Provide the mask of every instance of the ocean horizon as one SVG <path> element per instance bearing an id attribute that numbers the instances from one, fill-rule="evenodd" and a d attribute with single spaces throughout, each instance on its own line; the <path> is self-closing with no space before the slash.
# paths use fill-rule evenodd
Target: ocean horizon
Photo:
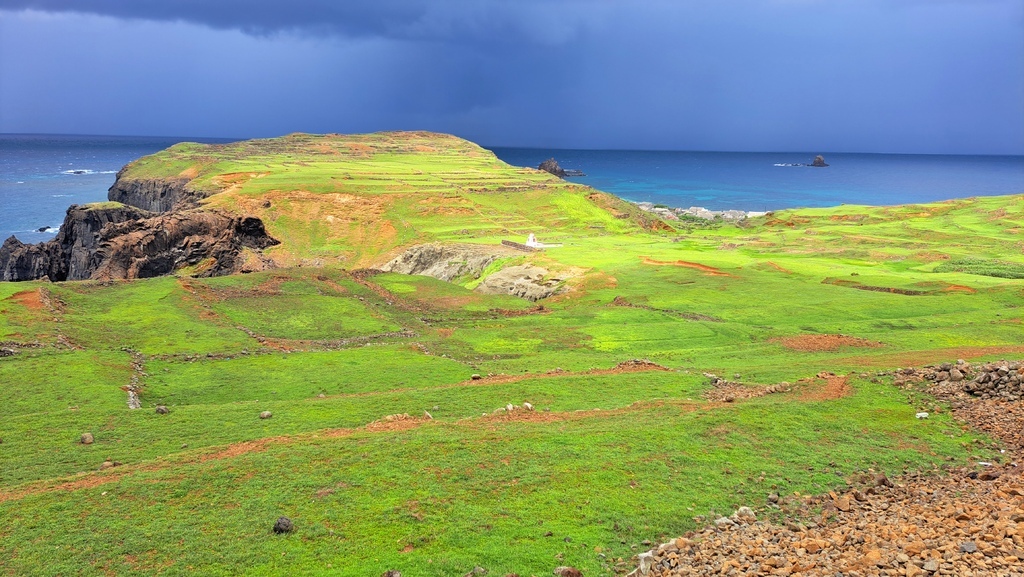
<path id="1" fill-rule="evenodd" d="M 958 198 L 1024 193 L 1024 156 L 792 152 L 736 152 L 593 150 L 540 148 L 486 147 L 508 164 L 535 168 L 542 161 L 553 157 L 563 168 L 583 171 L 587 176 L 566 178 L 635 202 L 649 202 L 675 207 L 701 206 L 713 210 L 771 211 L 792 208 L 834 206 L 844 204 L 891 205 L 932 202 Z M 180 142 L 226 143 L 239 139 L 221 138 L 26 134 L 0 134 L 0 239 L 13 235 L 23 242 L 42 242 L 54 237 L 69 205 L 104 201 L 118 171 L 127 163 Z M 831 166 L 822 168 L 806 166 L 820 153 Z"/>

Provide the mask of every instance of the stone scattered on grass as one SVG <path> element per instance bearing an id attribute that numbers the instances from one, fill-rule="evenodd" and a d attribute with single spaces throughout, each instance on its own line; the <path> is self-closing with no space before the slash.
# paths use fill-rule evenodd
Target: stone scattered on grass
<path id="1" fill-rule="evenodd" d="M 574 567 L 568 566 L 561 566 L 554 569 L 553 574 L 559 577 L 583 577 L 583 573 L 578 569 Z"/>
<path id="2" fill-rule="evenodd" d="M 479 374 L 472 374 L 471 376 L 471 380 L 478 380 L 482 379 L 482 376 Z"/>
<path id="3" fill-rule="evenodd" d="M 262 419 L 268 419 L 272 417 L 272 412 L 268 411 L 264 411 L 259 414 L 259 418 Z"/>
<path id="4" fill-rule="evenodd" d="M 91 433 L 87 432 L 81 435 L 80 439 L 80 443 L 86 445 L 91 445 L 94 441 L 94 437 Z"/>
<path id="5" fill-rule="evenodd" d="M 388 570 L 383 573 L 382 573 L 381 577 L 402 577 L 402 573 L 400 571 L 394 570 Z"/>
<path id="6" fill-rule="evenodd" d="M 155 409 L 156 414 L 168 414 L 169 410 L 166 406 L 162 405 L 158 405 Z"/>
<path id="7" fill-rule="evenodd" d="M 277 534 L 285 533 L 289 533 L 293 531 L 294 527 L 293 522 L 289 518 L 285 516 L 280 516 L 276 521 L 273 527 L 273 532 Z"/>

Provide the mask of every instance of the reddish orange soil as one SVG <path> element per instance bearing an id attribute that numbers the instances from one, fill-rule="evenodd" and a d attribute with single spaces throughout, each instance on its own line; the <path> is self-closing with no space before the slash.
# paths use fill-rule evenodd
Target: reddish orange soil
<path id="1" fill-rule="evenodd" d="M 842 347 L 882 347 L 883 343 L 860 338 L 841 335 L 828 335 L 809 334 L 790 337 L 774 338 L 768 342 L 776 342 L 781 344 L 785 347 L 795 351 L 806 352 L 836 351 Z"/>
<path id="2" fill-rule="evenodd" d="M 40 295 L 39 289 L 35 290 L 26 291 L 15 293 L 8 298 L 30 310 L 41 310 L 45 308 Z"/>
<path id="3" fill-rule="evenodd" d="M 792 274 L 792 271 L 789 270 L 773 262 L 767 260 L 767 264 L 773 268 L 777 270 L 786 274 Z"/>
<path id="4" fill-rule="evenodd" d="M 805 383 L 800 383 L 801 386 L 795 390 L 797 400 L 804 402 L 812 402 L 839 399 L 850 395 L 853 391 L 852 387 L 848 384 L 848 378 L 845 376 L 837 376 L 833 374 L 824 374 L 824 375 Z"/>
<path id="5" fill-rule="evenodd" d="M 680 260 L 674 261 L 660 261 L 652 259 L 648 257 L 641 257 L 643 263 L 646 264 L 660 266 L 677 266 L 699 270 L 711 276 L 726 276 L 733 277 L 736 276 L 720 270 L 720 269 L 703 264 Z"/>
<path id="6" fill-rule="evenodd" d="M 961 285 L 950 285 L 942 290 L 949 292 L 963 292 L 973 294 L 977 292 L 977 290 L 973 288 L 967 286 Z"/>

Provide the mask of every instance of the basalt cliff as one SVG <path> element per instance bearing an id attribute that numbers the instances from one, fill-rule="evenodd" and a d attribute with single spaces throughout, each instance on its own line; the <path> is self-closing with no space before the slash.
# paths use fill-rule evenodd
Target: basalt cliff
<path id="1" fill-rule="evenodd" d="M 24 244 L 12 235 L 0 247 L 0 281 L 21 281 L 41 279 L 56 281 L 93 279 L 102 280 L 144 278 L 166 274 L 191 266 L 193 276 L 214 276 L 265 269 L 273 264 L 262 256 L 261 250 L 279 243 L 268 235 L 260 218 L 197 208 L 197 202 L 204 196 L 188 188 L 188 179 L 125 179 L 123 169 L 107 194 L 111 202 L 70 206 L 58 234 L 52 241 L 32 245 Z"/>

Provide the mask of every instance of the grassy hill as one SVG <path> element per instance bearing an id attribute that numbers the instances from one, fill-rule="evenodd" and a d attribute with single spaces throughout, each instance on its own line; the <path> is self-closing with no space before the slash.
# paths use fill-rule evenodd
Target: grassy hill
<path id="1" fill-rule="evenodd" d="M 300 135 L 228 145 L 179 145 L 131 164 L 132 178 L 188 178 L 209 205 L 259 215 L 282 245 L 267 251 L 284 269 L 204 280 L 178 276 L 127 282 L 0 283 L 0 346 L 17 351 L 0 364 L 0 574 L 286 574 L 377 575 L 394 568 L 406 575 L 462 575 L 479 565 L 494 574 L 549 575 L 557 565 L 575 565 L 591 576 L 621 571 L 645 542 L 672 537 L 742 505 L 763 506 L 768 493 L 823 493 L 867 469 L 892 473 L 999 458 L 993 442 L 953 421 L 936 402 L 893 387 L 887 370 L 926 363 L 1021 356 L 1023 281 L 1024 196 L 979 198 L 916 206 L 792 210 L 736 225 L 689 223 L 655 227 L 625 202 L 535 171 L 507 166 L 471 143 L 441 135 L 402 133 L 350 137 Z M 430 278 L 353 270 L 378 265 L 408 245 L 431 240 L 490 245 L 532 232 L 565 246 L 504 261 L 579 272 L 569 291 L 536 304 Z M 294 520 L 296 532 L 275 536 L 270 528 L 281 514 Z M 143 409 L 127 409 L 128 387 L 137 385 Z M 737 383 L 718 391 L 705 372 Z M 934 413 L 928 421 L 914 418 L 922 407 Z"/>

